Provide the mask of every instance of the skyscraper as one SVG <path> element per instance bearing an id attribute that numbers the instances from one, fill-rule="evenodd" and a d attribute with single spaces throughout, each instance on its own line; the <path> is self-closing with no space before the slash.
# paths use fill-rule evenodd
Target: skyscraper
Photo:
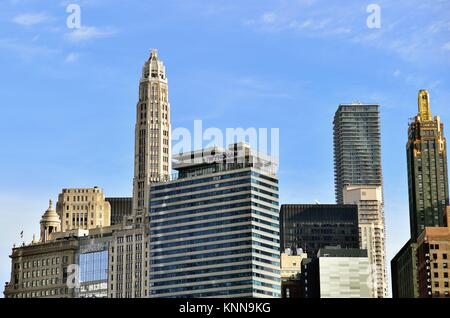
<path id="1" fill-rule="evenodd" d="M 334 159 L 335 181 L 335 190 L 336 200 L 338 204 L 343 204 L 343 191 L 345 186 L 351 185 L 382 186 L 381 148 L 380 133 L 380 122 L 379 105 L 353 104 L 340 104 L 334 118 Z"/>
<path id="2" fill-rule="evenodd" d="M 158 57 L 157 49 L 152 49 L 149 58 L 144 64 L 139 85 L 139 98 L 136 109 L 135 148 L 132 211 L 132 216 L 125 215 L 123 222 L 123 230 L 113 232 L 114 239 L 110 249 L 110 259 L 113 279 L 109 285 L 109 296 L 117 298 L 133 298 L 148 297 L 149 284 L 148 279 L 149 255 L 148 218 L 150 194 L 150 187 L 152 183 L 168 180 L 171 171 L 170 122 L 170 108 L 168 100 L 168 83 L 163 62 Z"/>
<path id="3" fill-rule="evenodd" d="M 247 145 L 235 144 L 230 147 L 228 151 L 218 148 L 201 150 L 185 153 L 174 158 L 177 162 L 173 165 L 179 174 L 177 178 L 169 182 L 153 184 L 151 188 L 150 259 L 150 286 L 151 297 L 276 297 L 280 298 L 280 262 L 279 239 L 278 181 L 275 173 L 274 164 L 270 157 L 258 153 L 250 149 Z"/>
<path id="4" fill-rule="evenodd" d="M 335 192 L 337 203 L 358 204 L 358 212 L 360 239 L 360 247 L 368 251 L 369 259 L 373 268 L 374 292 L 377 297 L 387 297 L 387 279 L 385 257 L 384 207 L 382 181 L 380 117 L 379 105 L 354 103 L 355 104 L 341 104 L 336 112 L 334 120 L 334 146 Z"/>
<path id="5" fill-rule="evenodd" d="M 145 63 L 143 67 L 139 87 L 139 99 L 136 109 L 135 148 L 133 190 L 133 212 L 143 215 L 148 211 L 148 204 L 150 196 L 150 183 L 167 179 L 171 171 L 170 122 L 170 106 L 168 100 L 168 83 L 163 62 L 158 57 L 157 49 L 152 49 L 149 58 Z"/>
<path id="6" fill-rule="evenodd" d="M 415 242 L 425 227 L 440 226 L 444 226 L 444 210 L 448 203 L 449 199 L 446 148 L 446 140 L 444 136 L 444 127 L 438 115 L 433 119 L 431 111 L 429 95 L 426 90 L 420 90 L 418 97 L 418 113 L 409 126 L 408 133 L 407 152 L 408 174 L 411 236 Z"/>
<path id="7" fill-rule="evenodd" d="M 448 179 L 446 149 L 446 140 L 443 132 L 444 126 L 437 115 L 433 120 L 430 104 L 429 93 L 425 90 L 420 90 L 418 94 L 418 113 L 410 123 L 408 131 L 407 154 L 410 221 L 411 238 L 392 260 L 391 264 L 393 297 L 411 297 L 428 296 L 428 278 L 424 276 L 424 269 L 430 266 L 423 263 L 427 261 L 423 254 L 424 249 L 428 248 L 424 243 L 424 238 L 434 230 L 428 230 L 424 237 L 425 228 L 436 227 L 444 227 L 446 222 L 444 215 L 445 209 L 448 204 Z"/>

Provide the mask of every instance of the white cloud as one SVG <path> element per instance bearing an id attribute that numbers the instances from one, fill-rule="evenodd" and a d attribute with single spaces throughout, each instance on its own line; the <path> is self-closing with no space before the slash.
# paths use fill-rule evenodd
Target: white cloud
<path id="1" fill-rule="evenodd" d="M 446 43 L 441 47 L 445 50 L 450 51 L 450 42 L 448 42 Z"/>
<path id="2" fill-rule="evenodd" d="M 0 39 L 0 49 L 8 50 L 13 52 L 22 58 L 29 60 L 36 56 L 47 56 L 55 54 L 59 52 L 58 50 L 49 48 L 44 46 L 33 45 L 27 44 L 21 41 L 9 39 Z"/>
<path id="3" fill-rule="evenodd" d="M 71 41 L 72 42 L 81 42 L 90 40 L 95 39 L 108 37 L 113 35 L 117 32 L 116 31 L 110 28 L 101 28 L 85 26 L 78 29 L 76 29 L 66 34 L 67 39 Z"/>
<path id="4" fill-rule="evenodd" d="M 77 53 L 72 52 L 70 53 L 66 56 L 65 61 L 67 63 L 73 63 L 77 61 L 78 61 L 78 60 L 80 56 L 78 53 Z"/>
<path id="5" fill-rule="evenodd" d="M 395 77 L 397 77 L 401 75 L 401 71 L 397 69 L 397 70 L 394 71 L 392 75 Z"/>
<path id="6" fill-rule="evenodd" d="M 383 28 L 374 30 L 367 28 L 365 22 L 368 15 L 365 10 L 367 5 L 356 3 L 341 5 L 335 2 L 321 1 L 297 0 L 299 1 L 279 1 L 265 11 L 252 13 L 253 18 L 244 20 L 244 25 L 261 32 L 295 32 L 304 37 L 321 38 L 331 37 L 343 40 L 350 44 L 355 44 L 369 48 L 374 48 L 387 53 L 396 55 L 406 61 L 411 62 L 427 60 L 430 55 L 437 56 L 430 63 L 439 61 L 448 62 L 448 58 L 441 53 L 450 51 L 450 42 L 448 42 L 448 34 L 450 27 L 443 1 L 435 0 L 432 5 L 422 5 L 421 0 L 399 0 L 395 2 L 381 0 L 377 1 L 382 9 Z M 434 19 L 423 19 L 425 13 Z M 411 13 L 404 16 L 404 12 Z M 420 4 L 420 10 L 416 9 Z M 393 15 L 398 17 L 393 19 Z"/>
<path id="7" fill-rule="evenodd" d="M 11 20 L 15 23 L 24 26 L 30 26 L 38 24 L 48 20 L 48 16 L 46 14 L 42 13 L 39 13 L 35 14 L 21 14 L 16 16 Z"/>
<path id="8" fill-rule="evenodd" d="M 266 12 L 268 13 L 264 13 L 262 17 L 262 22 L 265 23 L 270 24 L 274 22 L 275 22 L 275 17 L 276 17 L 274 13 L 272 12 Z"/>

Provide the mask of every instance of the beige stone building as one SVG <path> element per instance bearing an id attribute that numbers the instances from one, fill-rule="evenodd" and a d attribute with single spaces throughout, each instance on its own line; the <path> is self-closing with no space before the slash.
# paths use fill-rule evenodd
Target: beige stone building
<path id="1" fill-rule="evenodd" d="M 168 99 L 168 82 L 163 62 L 159 59 L 157 50 L 152 48 L 149 59 L 144 64 L 139 85 L 139 98 L 136 109 L 135 142 L 135 154 L 133 188 L 133 210 L 138 213 L 143 214 L 147 213 L 149 208 L 150 184 L 154 182 L 158 182 L 168 178 L 171 171 L 171 149 L 170 142 L 171 138 L 170 117 L 170 105 Z"/>
<path id="2" fill-rule="evenodd" d="M 121 229 L 113 232 L 113 237 L 109 249 L 109 270 L 108 298 L 144 298 L 149 297 L 149 283 L 148 279 L 149 273 L 149 246 L 148 227 L 144 221 L 131 216 L 125 219 Z"/>
<path id="3" fill-rule="evenodd" d="M 385 244 L 385 232 L 382 188 L 379 186 L 359 186 L 346 186 L 343 192 L 344 204 L 356 204 L 358 207 L 358 216 L 360 248 L 367 250 L 370 265 L 369 282 L 372 287 L 373 296 L 377 298 L 384 298 L 388 296 Z"/>
<path id="4" fill-rule="evenodd" d="M 10 282 L 6 284 L 4 294 L 6 298 L 38 298 L 74 297 L 74 290 L 68 288 L 66 283 L 68 266 L 75 263 L 78 249 L 78 240 L 74 237 L 69 237 L 63 240 L 54 240 L 55 236 L 59 233 L 59 218 L 52 206 L 51 200 L 50 205 L 42 217 L 40 224 L 41 228 L 41 236 L 39 241 L 34 240 L 30 245 L 25 245 L 18 247 L 13 247 L 12 253 L 10 257 L 12 261 Z"/>
<path id="5" fill-rule="evenodd" d="M 307 254 L 302 252 L 299 250 L 294 256 L 290 248 L 283 253 L 281 253 L 280 261 L 281 273 L 281 278 L 282 280 L 299 278 L 301 271 L 302 261 L 307 258 Z"/>
<path id="6" fill-rule="evenodd" d="M 63 189 L 59 195 L 56 207 L 56 211 L 60 217 L 61 221 L 61 231 L 65 231 L 77 229 L 91 229 L 101 227 L 105 227 L 110 225 L 111 209 L 109 202 L 106 201 L 102 189 L 95 187 L 93 188 L 73 188 Z"/>
<path id="7" fill-rule="evenodd" d="M 110 249 L 110 281 L 108 287 L 108 296 L 112 298 L 142 298 L 149 297 L 149 248 L 148 225 L 150 194 L 150 187 L 152 183 L 169 180 L 171 170 L 170 121 L 170 105 L 168 99 L 168 82 L 163 62 L 159 59 L 157 50 L 152 48 L 149 59 L 143 65 L 141 78 L 139 84 L 139 98 L 136 108 L 135 141 L 135 152 L 132 207 L 132 215 L 125 217 L 122 230 L 114 232 L 113 239 Z"/>

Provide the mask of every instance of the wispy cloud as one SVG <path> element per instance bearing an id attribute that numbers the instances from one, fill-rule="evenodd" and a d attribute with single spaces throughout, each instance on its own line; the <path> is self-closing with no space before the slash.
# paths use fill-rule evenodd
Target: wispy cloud
<path id="1" fill-rule="evenodd" d="M 442 49 L 447 50 L 445 51 L 450 51 L 450 42 L 445 43 L 442 47 Z"/>
<path id="2" fill-rule="evenodd" d="M 111 28 L 100 28 L 92 26 L 84 26 L 82 27 L 74 30 L 66 34 L 66 37 L 69 41 L 74 42 L 80 42 L 87 41 L 100 38 L 104 38 L 109 37 L 115 34 L 116 34 L 116 30 Z"/>
<path id="3" fill-rule="evenodd" d="M 44 13 L 34 13 L 32 14 L 21 14 L 16 16 L 11 20 L 15 23 L 22 26 L 30 26 L 34 25 L 39 24 L 47 20 L 48 20 L 48 16 Z"/>
<path id="4" fill-rule="evenodd" d="M 272 7 L 256 13 L 251 17 L 243 21 L 244 25 L 260 32 L 287 32 L 296 33 L 301 36 L 313 38 L 333 37 L 351 44 L 378 49 L 389 54 L 394 54 L 407 61 L 417 61 L 433 55 L 438 57 L 429 62 L 446 59 L 442 55 L 443 50 L 450 50 L 450 42 L 448 42 L 448 35 L 450 31 L 450 23 L 446 14 L 450 8 L 444 1 L 436 0 L 430 0 L 428 5 L 424 5 L 418 0 L 399 0 L 395 2 L 383 0 L 378 0 L 381 10 L 381 29 L 371 29 L 367 27 L 366 20 L 369 15 L 366 11 L 367 4 L 354 2 L 342 4 L 336 1 L 315 0 L 317 1 L 277 1 Z M 408 15 L 403 14 L 408 11 Z"/>
<path id="5" fill-rule="evenodd" d="M 32 45 L 24 43 L 21 41 L 10 39 L 0 39 L 0 48 L 4 50 L 8 50 L 13 52 L 20 57 L 24 59 L 30 59 L 36 56 L 47 56 L 58 53 L 59 50 L 46 47 L 47 46 Z"/>
<path id="6" fill-rule="evenodd" d="M 72 52 L 70 53 L 66 56 L 65 61 L 67 63 L 73 63 L 77 61 L 78 61 L 78 60 L 80 56 L 78 53 L 77 53 Z"/>

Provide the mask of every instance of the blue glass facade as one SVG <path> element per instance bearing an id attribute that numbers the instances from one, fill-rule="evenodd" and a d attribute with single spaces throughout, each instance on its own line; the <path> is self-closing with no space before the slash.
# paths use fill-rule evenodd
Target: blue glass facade
<path id="1" fill-rule="evenodd" d="M 249 168 L 240 170 L 212 174 L 155 185 L 151 188 L 150 229 L 150 292 L 152 297 L 211 297 L 216 296 L 239 297 L 280 297 L 278 189 L 277 179 Z"/>
<path id="2" fill-rule="evenodd" d="M 108 251 L 98 251 L 100 252 L 95 252 L 80 254 L 80 283 L 98 281 L 103 280 L 107 280 L 108 276 Z"/>

